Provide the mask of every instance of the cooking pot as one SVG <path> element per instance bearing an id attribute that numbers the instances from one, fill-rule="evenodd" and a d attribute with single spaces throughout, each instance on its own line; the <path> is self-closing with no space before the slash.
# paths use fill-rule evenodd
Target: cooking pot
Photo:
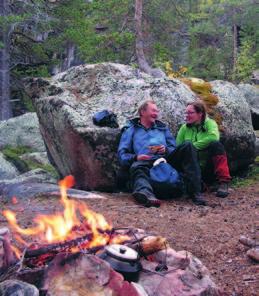
<path id="1" fill-rule="evenodd" d="M 100 254 L 99 255 L 100 258 L 108 262 L 113 269 L 123 275 L 125 280 L 130 281 L 134 281 L 134 282 L 138 281 L 139 276 L 139 272 L 143 269 L 140 262 L 138 253 L 133 249 L 129 247 L 123 245 L 117 244 L 113 244 L 105 247 L 104 251 Z"/>

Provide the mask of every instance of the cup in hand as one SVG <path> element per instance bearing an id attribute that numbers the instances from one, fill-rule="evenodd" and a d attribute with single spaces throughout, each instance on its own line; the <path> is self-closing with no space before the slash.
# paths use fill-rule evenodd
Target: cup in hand
<path id="1" fill-rule="evenodd" d="M 148 147 L 150 151 L 150 152 L 155 154 L 156 153 L 161 149 L 163 145 L 152 145 L 148 146 Z"/>

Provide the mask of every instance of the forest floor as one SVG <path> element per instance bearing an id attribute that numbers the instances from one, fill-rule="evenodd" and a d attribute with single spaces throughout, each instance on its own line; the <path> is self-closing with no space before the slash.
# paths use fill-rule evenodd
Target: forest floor
<path id="1" fill-rule="evenodd" d="M 254 239 L 259 230 L 258 216 L 259 200 L 259 181 L 255 180 L 251 184 L 240 187 L 234 187 L 230 189 L 230 195 L 224 199 L 217 198 L 213 193 L 205 193 L 209 205 L 205 207 L 195 206 L 192 202 L 184 198 L 162 202 L 161 208 L 145 208 L 135 203 L 131 195 L 123 193 L 107 194 L 107 200 L 89 200 L 85 201 L 91 209 L 104 215 L 107 220 L 115 227 L 132 227 L 144 229 L 149 233 L 163 236 L 167 238 L 172 248 L 176 250 L 188 250 L 198 257 L 209 270 L 217 285 L 230 296 L 253 296 L 258 295 L 259 287 L 259 265 L 248 258 L 246 254 L 247 248 L 239 242 L 239 236 L 244 235 Z M 47 198 L 42 196 L 32 199 L 27 199 L 16 204 L 0 204 L 1 208 L 8 208 L 17 212 L 19 222 L 22 227 L 29 227 L 32 223 L 32 217 L 39 213 L 44 214 L 57 211 L 61 207 L 58 198 Z M 1 215 L 0 226 L 7 226 L 5 218 Z"/>

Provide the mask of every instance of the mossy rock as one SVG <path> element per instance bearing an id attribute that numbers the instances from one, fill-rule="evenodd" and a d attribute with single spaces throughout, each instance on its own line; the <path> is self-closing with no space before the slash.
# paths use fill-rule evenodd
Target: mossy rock
<path id="1" fill-rule="evenodd" d="M 60 178 L 59 177 L 59 175 L 55 169 L 51 164 L 40 164 L 36 162 L 34 162 L 30 160 L 24 160 L 24 161 L 26 165 L 29 169 L 30 170 L 39 169 L 37 168 L 42 169 L 47 172 L 51 175 L 56 179 Z"/>
<path id="2" fill-rule="evenodd" d="M 40 164 L 37 162 L 31 160 L 27 160 L 21 159 L 21 156 L 25 154 L 34 152 L 34 150 L 28 147 L 24 146 L 16 146 L 16 147 L 8 145 L 9 146 L 5 146 L 2 152 L 6 159 L 14 165 L 20 173 L 24 173 L 39 168 L 45 170 L 45 171 L 50 173 L 54 178 L 58 178 L 58 174 L 55 169 L 51 164 Z"/>
<path id="3" fill-rule="evenodd" d="M 20 173 L 24 173 L 30 170 L 28 164 L 27 166 L 26 162 L 20 159 L 20 156 L 26 153 L 32 152 L 34 151 L 30 148 L 25 146 L 19 146 L 13 147 L 15 146 L 6 145 L 2 150 L 2 152 L 6 159 L 10 162 L 17 168 Z"/>

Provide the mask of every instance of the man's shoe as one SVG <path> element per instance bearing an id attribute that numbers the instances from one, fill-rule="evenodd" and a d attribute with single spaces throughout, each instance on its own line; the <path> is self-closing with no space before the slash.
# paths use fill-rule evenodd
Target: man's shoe
<path id="1" fill-rule="evenodd" d="M 192 200 L 194 204 L 199 205 L 206 206 L 207 204 L 202 194 L 201 193 L 197 193 L 192 196 Z"/>
<path id="2" fill-rule="evenodd" d="M 228 196 L 229 195 L 228 188 L 228 183 L 220 183 L 218 188 L 216 194 L 217 197 L 224 198 Z"/>
<path id="3" fill-rule="evenodd" d="M 147 196 L 146 194 L 139 192 L 135 192 L 132 194 L 136 201 L 142 204 L 146 207 L 160 207 L 161 203 L 161 201 L 153 196 Z"/>

